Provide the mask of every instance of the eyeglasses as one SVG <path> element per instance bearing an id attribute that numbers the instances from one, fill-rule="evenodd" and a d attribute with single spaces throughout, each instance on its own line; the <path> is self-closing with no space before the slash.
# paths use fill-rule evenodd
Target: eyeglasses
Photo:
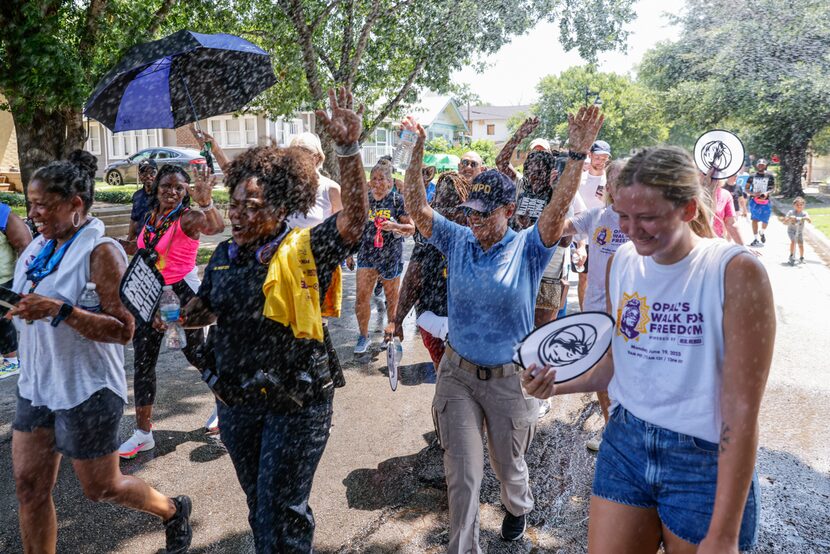
<path id="1" fill-rule="evenodd" d="M 499 208 L 497 208 L 489 212 L 483 212 L 470 208 L 464 207 L 466 208 L 462 208 L 463 212 L 466 217 L 476 217 L 480 219 L 488 219 L 497 212 Z"/>
<path id="2" fill-rule="evenodd" d="M 466 159 L 462 159 L 460 163 L 463 167 L 467 167 L 476 168 L 480 165 L 479 162 L 472 160 Z"/>

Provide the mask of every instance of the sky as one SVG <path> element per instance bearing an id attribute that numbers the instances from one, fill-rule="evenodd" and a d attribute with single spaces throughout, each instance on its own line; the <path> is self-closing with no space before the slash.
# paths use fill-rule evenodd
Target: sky
<path id="1" fill-rule="evenodd" d="M 493 56 L 491 65 L 481 74 L 471 69 L 462 70 L 453 75 L 453 82 L 469 84 L 472 90 L 480 96 L 485 103 L 493 105 L 516 105 L 533 103 L 536 99 L 536 86 L 543 77 L 586 63 L 575 50 L 565 53 L 559 41 L 558 23 L 542 22 L 527 34 L 516 38 Z M 599 70 L 620 73 L 630 73 L 647 50 L 660 41 L 674 38 L 675 32 L 663 14 L 679 12 L 685 4 L 685 0 L 639 0 L 633 5 L 637 18 L 627 26 L 631 32 L 627 40 L 628 48 L 626 53 L 614 52 L 599 54 Z M 539 59 L 551 60 L 545 63 Z"/>

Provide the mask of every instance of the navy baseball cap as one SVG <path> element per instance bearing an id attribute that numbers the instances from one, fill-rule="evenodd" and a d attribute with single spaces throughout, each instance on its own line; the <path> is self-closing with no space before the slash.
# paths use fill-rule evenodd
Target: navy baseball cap
<path id="1" fill-rule="evenodd" d="M 610 145 L 606 142 L 601 140 L 597 140 L 592 146 L 590 150 L 591 154 L 604 154 L 611 155 L 611 149 Z"/>
<path id="2" fill-rule="evenodd" d="M 141 161 L 138 165 L 138 169 L 139 173 L 148 169 L 151 168 L 154 170 L 157 170 L 157 163 L 152 159 L 148 158 Z"/>
<path id="3" fill-rule="evenodd" d="M 473 179 L 471 190 L 466 201 L 458 206 L 462 208 L 469 208 L 484 213 L 489 213 L 502 206 L 515 201 L 516 187 L 513 181 L 498 170 L 493 169 L 481 173 Z"/>

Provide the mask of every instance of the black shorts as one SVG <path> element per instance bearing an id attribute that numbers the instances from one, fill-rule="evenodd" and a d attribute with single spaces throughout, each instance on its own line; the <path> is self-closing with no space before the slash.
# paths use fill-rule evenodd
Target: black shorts
<path id="1" fill-rule="evenodd" d="M 122 398 L 107 388 L 102 388 L 79 405 L 69 409 L 52 411 L 47 406 L 33 406 L 31 401 L 20 396 L 19 392 L 16 412 L 12 427 L 15 431 L 31 433 L 37 427 L 54 429 L 55 441 L 55 450 L 72 459 L 95 459 L 115 452 L 119 447 L 119 426 L 125 404 Z"/>

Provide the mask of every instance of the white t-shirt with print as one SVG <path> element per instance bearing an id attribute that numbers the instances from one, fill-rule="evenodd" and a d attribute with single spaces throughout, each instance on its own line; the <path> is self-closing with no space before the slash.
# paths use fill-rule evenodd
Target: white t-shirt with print
<path id="1" fill-rule="evenodd" d="M 601 208 L 605 206 L 604 196 L 604 192 L 606 184 L 606 176 L 604 172 L 598 176 L 591 175 L 589 171 L 584 171 L 582 175 L 579 187 L 579 193 L 588 209 Z"/>
<path id="2" fill-rule="evenodd" d="M 601 208 L 593 208 L 576 215 L 571 221 L 579 234 L 587 237 L 587 243 L 590 248 L 590 254 L 588 260 L 588 278 L 583 307 L 585 311 L 606 311 L 606 287 L 605 278 L 608 261 L 615 253 L 619 247 L 629 241 L 628 236 L 623 233 L 619 226 L 619 215 L 609 206 Z"/>

